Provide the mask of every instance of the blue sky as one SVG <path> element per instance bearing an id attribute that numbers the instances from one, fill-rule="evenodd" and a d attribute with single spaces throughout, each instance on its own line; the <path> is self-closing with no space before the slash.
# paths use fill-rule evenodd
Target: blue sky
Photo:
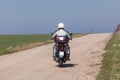
<path id="1" fill-rule="evenodd" d="M 120 0 L 0 0 L 0 34 L 41 34 L 50 33 L 57 29 L 57 25 L 59 22 L 63 22 L 65 25 L 66 30 L 67 30 L 73 33 L 84 33 L 89 32 L 92 30 L 95 32 L 110 32 L 114 31 L 115 27 L 119 24 L 120 24 Z"/>

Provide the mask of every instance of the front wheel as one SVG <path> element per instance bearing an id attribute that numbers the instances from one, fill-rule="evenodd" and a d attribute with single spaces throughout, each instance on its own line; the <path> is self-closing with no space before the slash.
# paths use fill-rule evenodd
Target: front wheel
<path id="1" fill-rule="evenodd" d="M 59 60 L 59 67 L 63 67 L 63 60 Z"/>

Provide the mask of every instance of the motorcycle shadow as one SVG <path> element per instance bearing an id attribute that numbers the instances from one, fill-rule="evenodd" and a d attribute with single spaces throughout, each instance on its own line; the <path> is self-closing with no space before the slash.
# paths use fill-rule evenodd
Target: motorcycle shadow
<path id="1" fill-rule="evenodd" d="M 79 64 L 63 64 L 63 67 L 60 68 L 65 68 L 74 67 L 78 65 Z M 59 65 L 56 65 L 56 67 L 59 67 Z"/>

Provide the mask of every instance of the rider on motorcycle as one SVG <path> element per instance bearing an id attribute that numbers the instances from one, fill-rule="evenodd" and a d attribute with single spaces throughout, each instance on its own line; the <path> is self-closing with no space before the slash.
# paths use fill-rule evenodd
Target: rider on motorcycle
<path id="1" fill-rule="evenodd" d="M 65 45 L 66 50 L 65 48 L 66 51 L 65 51 L 67 54 L 67 60 L 70 60 L 70 48 L 68 44 L 69 40 L 72 40 L 72 37 L 69 32 L 67 32 L 64 28 L 64 24 L 63 23 L 59 23 L 58 26 L 58 30 L 54 32 L 51 38 L 55 40 L 55 37 L 60 36 L 66 36 L 68 38 L 68 42 L 64 43 Z M 56 43 L 53 48 L 53 57 L 54 61 L 56 58 L 55 53 L 56 55 L 57 49 L 57 45 L 59 45 L 55 42 Z"/>

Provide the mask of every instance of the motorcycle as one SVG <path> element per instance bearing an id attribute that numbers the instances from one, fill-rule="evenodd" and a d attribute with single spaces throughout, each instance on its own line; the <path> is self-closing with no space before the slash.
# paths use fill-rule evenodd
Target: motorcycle
<path id="1" fill-rule="evenodd" d="M 68 59 L 66 58 L 70 55 L 67 54 L 71 52 L 69 51 L 70 49 L 68 44 L 66 44 L 70 41 L 69 40 L 67 36 L 58 36 L 60 37 L 55 37 L 54 42 L 56 43 L 53 48 L 53 55 L 55 52 L 54 58 L 55 56 L 54 60 L 59 64 L 59 67 L 63 67 L 63 63 L 65 63 Z"/>

